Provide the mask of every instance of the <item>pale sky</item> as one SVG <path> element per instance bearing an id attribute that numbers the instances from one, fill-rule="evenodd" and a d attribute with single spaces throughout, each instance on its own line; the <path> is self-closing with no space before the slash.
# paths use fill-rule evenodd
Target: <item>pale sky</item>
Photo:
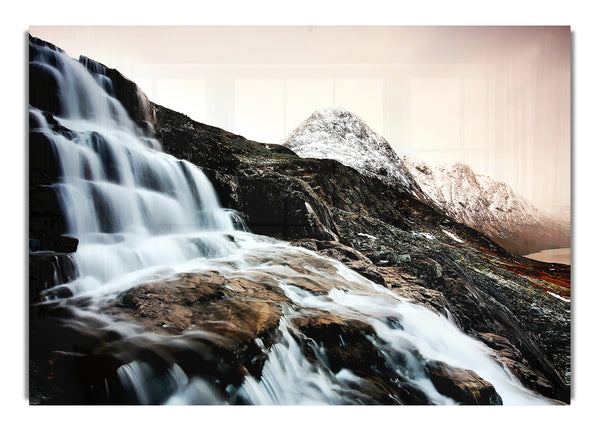
<path id="1" fill-rule="evenodd" d="M 371 128 L 385 137 L 399 155 L 412 155 L 430 162 L 466 162 L 476 171 L 506 182 L 541 209 L 570 203 L 570 28 L 566 27 L 399 27 L 392 26 L 282 27 L 129 27 L 31 26 L 31 34 L 58 45 L 74 58 L 82 54 L 115 68 L 137 83 L 152 101 L 181 112 L 198 121 L 221 127 L 254 140 L 278 143 L 315 110 L 331 106 L 344 108 L 362 117 Z"/>

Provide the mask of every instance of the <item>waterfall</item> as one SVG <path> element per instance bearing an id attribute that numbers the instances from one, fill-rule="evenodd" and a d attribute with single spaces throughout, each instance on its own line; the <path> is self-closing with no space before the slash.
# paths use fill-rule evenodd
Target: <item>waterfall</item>
<path id="1" fill-rule="evenodd" d="M 214 257 L 227 252 L 229 246 L 227 241 L 214 233 L 232 231 L 234 227 L 230 214 L 220 207 L 212 186 L 201 170 L 192 165 L 161 152 L 159 142 L 144 135 L 131 120 L 118 100 L 110 94 L 111 86 L 105 75 L 91 73 L 83 65 L 51 47 L 32 45 L 30 67 L 54 76 L 57 83 L 58 114 L 55 119 L 65 128 L 57 132 L 51 129 L 39 109 L 30 106 L 31 131 L 43 134 L 59 161 L 59 178 L 54 187 L 66 219 L 68 235 L 79 239 L 79 247 L 74 256 L 80 277 L 70 287 L 74 294 L 89 293 L 133 272 L 172 264 L 200 257 Z"/>
<path id="2" fill-rule="evenodd" d="M 56 193 L 66 220 L 67 234 L 80 240 L 73 257 L 79 276 L 60 287 L 76 297 L 97 298 L 113 297 L 141 282 L 188 271 L 218 271 L 226 277 L 240 277 L 260 283 L 267 277 L 288 299 L 282 306 L 277 338 L 271 347 L 260 346 L 267 358 L 260 376 L 247 375 L 241 385 L 228 387 L 235 398 L 254 404 L 347 404 L 369 402 L 360 390 L 364 379 L 346 368 L 333 372 L 319 346 L 313 346 L 315 358 L 309 362 L 300 344 L 312 345 L 310 338 L 299 331 L 294 319 L 315 310 L 352 317 L 374 329 L 367 339 L 380 354 L 392 374 L 421 391 L 431 403 L 451 405 L 454 401 L 438 392 L 424 370 L 427 360 L 440 360 L 457 367 L 473 370 L 494 385 L 505 404 L 543 404 L 547 400 L 527 390 L 496 360 L 485 346 L 464 334 L 449 320 L 409 301 L 364 278 L 337 261 L 323 258 L 313 252 L 236 229 L 231 213 L 221 207 L 211 184 L 199 168 L 162 152 L 159 142 L 142 131 L 130 118 L 114 95 L 111 82 L 97 69 L 86 67 L 53 47 L 30 43 L 30 70 L 53 81 L 57 101 L 43 100 L 30 108 L 30 133 L 42 135 L 58 160 L 58 179 L 51 187 Z M 227 402 L 204 378 L 187 372 L 175 361 L 166 368 L 157 369 L 141 357 L 119 367 L 116 373 L 122 387 L 138 403 L 197 404 L 218 404 Z M 171 338 L 141 330 L 132 322 L 119 324 L 98 312 L 99 307 L 73 311 L 81 320 L 70 324 L 84 326 L 95 320 L 131 342 L 157 346 L 163 343 L 186 343 L 192 332 Z M 325 295 L 304 290 L 299 281 L 307 279 L 306 270 L 315 282 L 333 286 Z M 289 260 L 319 262 L 319 267 L 290 266 Z M 46 300 L 61 302 L 55 286 L 45 292 Z M 58 127 L 51 125 L 44 111 L 51 111 Z"/>

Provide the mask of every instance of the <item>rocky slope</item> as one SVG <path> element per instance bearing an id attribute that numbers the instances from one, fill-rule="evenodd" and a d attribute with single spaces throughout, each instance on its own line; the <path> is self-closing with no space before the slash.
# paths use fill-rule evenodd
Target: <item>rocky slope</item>
<path id="1" fill-rule="evenodd" d="M 289 240 L 315 239 L 319 241 L 332 241 L 352 248 L 368 258 L 375 268 L 362 274 L 376 280 L 385 279 L 386 285 L 431 306 L 435 297 L 441 294 L 450 305 L 448 309 L 460 328 L 499 349 L 515 370 L 527 364 L 518 374 L 529 387 L 562 397 L 566 396 L 564 380 L 569 375 L 570 349 L 570 304 L 547 292 L 569 299 L 570 295 L 570 270 L 568 266 L 536 262 L 513 254 L 477 231 L 455 221 L 415 197 L 412 192 L 364 175 L 334 160 L 326 159 L 299 158 L 285 147 L 251 141 L 217 128 L 194 122 L 186 117 L 157 105 L 157 135 L 161 140 L 164 150 L 201 166 L 213 183 L 224 206 L 236 209 L 252 231 Z M 314 245 L 319 252 L 328 253 L 326 246 Z M 520 352 L 510 360 L 507 351 Z M 501 343 L 491 340 L 495 337 L 500 337 Z M 341 261 L 349 259 L 340 253 Z"/>
<path id="2" fill-rule="evenodd" d="M 474 173 L 469 166 L 459 163 L 447 166 L 443 165 L 430 166 L 426 162 L 405 156 L 403 161 L 422 189 L 436 204 L 454 219 L 489 235 L 500 244 L 518 254 L 527 254 L 544 249 L 566 247 L 570 247 L 570 228 L 538 210 L 525 199 L 515 193 L 507 184 L 495 180 L 488 176 Z"/>
<path id="3" fill-rule="evenodd" d="M 30 222 L 29 293 L 30 402 L 49 404 L 115 403 L 162 403 L 177 400 L 168 395 L 200 387 L 198 403 L 246 403 L 251 393 L 253 379 L 269 373 L 269 357 L 278 352 L 274 344 L 284 336 L 285 346 L 298 348 L 298 358 L 311 366 L 326 364 L 332 376 L 353 375 L 362 383 L 346 380 L 339 393 L 358 403 L 426 404 L 433 401 L 392 365 L 384 340 L 379 340 L 372 323 L 358 319 L 350 307 L 343 312 L 331 310 L 326 300 L 331 292 L 371 291 L 370 281 L 451 319 L 465 333 L 489 346 L 496 360 L 506 366 L 528 388 L 553 400 L 570 401 L 570 267 L 532 261 L 513 254 L 477 231 L 455 221 L 415 197 L 411 184 L 387 184 L 333 160 L 305 159 L 283 146 L 260 143 L 192 120 L 167 108 L 145 103 L 146 134 L 155 130 L 165 152 L 200 166 L 212 182 L 223 205 L 238 212 L 239 218 L 251 231 L 292 242 L 301 249 L 274 242 L 248 257 L 253 262 L 252 271 L 242 269 L 237 259 L 214 261 L 210 268 L 176 274 L 135 285 L 102 303 L 99 314 L 90 297 L 75 296 L 65 283 L 78 278 L 71 257 L 78 241 L 64 236 L 64 222 L 55 198 L 37 199 L 37 192 L 48 190 L 58 174 L 51 158 L 32 157 L 30 175 Z M 490 383 L 474 371 L 437 361 L 424 361 L 416 355 L 420 373 L 431 380 L 438 393 L 461 404 L 498 404 L 502 401 Z M 58 124 L 52 105 L 34 104 L 54 132 L 68 137 L 71 132 Z M 30 120 L 30 155 L 49 146 L 36 129 L 37 113 Z M 338 270 L 337 261 L 364 277 L 345 286 L 331 277 Z M 30 72 L 30 88 L 39 88 L 48 77 Z M 279 270 L 297 290 L 286 291 L 278 281 Z M 385 323 L 394 330 L 402 330 L 402 320 L 391 317 Z M 120 97 L 128 112 L 140 101 Z M 136 384 L 139 375 L 145 375 L 143 392 Z M 228 237 L 233 246 L 244 236 Z M 307 297 L 311 306 L 298 306 Z M 409 359 L 392 358 L 400 365 Z"/>

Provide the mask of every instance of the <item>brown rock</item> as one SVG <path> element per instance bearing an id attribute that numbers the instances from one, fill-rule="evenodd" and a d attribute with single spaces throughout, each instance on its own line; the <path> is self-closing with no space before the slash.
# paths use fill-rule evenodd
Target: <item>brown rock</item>
<path id="1" fill-rule="evenodd" d="M 180 333 L 192 327 L 200 328 L 223 335 L 235 344 L 276 329 L 281 312 L 275 303 L 286 300 L 284 295 L 273 290 L 274 286 L 268 286 L 239 277 L 228 280 L 215 270 L 211 272 L 183 274 L 172 280 L 142 284 L 125 292 L 119 296 L 113 312 L 122 309 L 137 321 L 159 332 Z"/>
<path id="2" fill-rule="evenodd" d="M 360 375 L 368 375 L 371 368 L 381 361 L 376 348 L 366 337 L 374 332 L 369 324 L 358 320 L 330 314 L 315 310 L 311 315 L 295 318 L 293 322 L 303 334 L 325 348 L 331 370 L 337 372 L 343 368 L 347 368 Z M 305 348 L 305 352 L 309 358 L 313 354 Z"/>
<path id="3" fill-rule="evenodd" d="M 388 288 L 401 296 L 411 299 L 416 303 L 425 307 L 439 314 L 446 315 L 451 306 L 442 293 L 436 290 L 427 288 L 421 285 L 418 278 L 398 267 L 379 267 L 378 270 L 384 278 Z"/>
<path id="4" fill-rule="evenodd" d="M 224 356 L 235 358 L 230 360 L 226 368 L 234 374 L 226 378 L 239 379 L 239 375 L 246 370 L 255 376 L 260 376 L 267 354 L 255 343 L 255 339 L 261 339 L 264 346 L 269 347 L 274 341 L 282 312 L 279 304 L 287 299 L 278 289 L 273 281 L 263 283 L 240 277 L 228 279 L 215 270 L 203 273 L 180 274 L 176 279 L 143 284 L 121 294 L 114 303 L 105 308 L 105 312 L 127 318 L 134 318 L 136 323 L 160 334 L 191 336 L 198 331 L 218 348 L 213 358 L 212 353 L 203 353 L 203 357 L 210 363 L 222 364 Z"/>
<path id="5" fill-rule="evenodd" d="M 426 366 L 433 384 L 440 393 L 453 399 L 460 404 L 477 405 L 502 405 L 502 399 L 496 391 L 492 384 L 483 379 L 474 371 L 450 366 L 444 362 L 438 361 L 429 361 Z"/>
<path id="6" fill-rule="evenodd" d="M 295 245 L 313 250 L 324 256 L 335 259 L 343 263 L 366 278 L 379 284 L 385 285 L 385 280 L 374 264 L 365 256 L 359 251 L 335 241 L 320 241 L 313 239 L 304 239 L 291 242 Z"/>

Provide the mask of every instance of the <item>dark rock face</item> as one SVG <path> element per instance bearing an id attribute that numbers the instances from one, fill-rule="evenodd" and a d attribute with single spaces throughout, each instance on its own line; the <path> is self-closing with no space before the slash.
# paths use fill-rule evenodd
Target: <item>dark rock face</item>
<path id="1" fill-rule="evenodd" d="M 56 154 L 50 138 L 40 132 L 31 132 L 29 136 L 29 241 L 30 251 L 49 250 L 64 253 L 74 252 L 77 248 L 78 240 L 65 235 L 67 231 L 66 221 L 60 206 L 54 184 L 61 174 Z M 45 114 L 51 125 L 53 118 L 51 114 Z"/>
<path id="2" fill-rule="evenodd" d="M 34 253 L 29 255 L 29 302 L 31 303 L 46 300 L 58 296 L 72 296 L 63 290 L 43 292 L 60 285 L 76 279 L 77 275 L 77 270 L 70 254 L 49 252 Z"/>
<path id="3" fill-rule="evenodd" d="M 57 72 L 42 63 L 30 65 L 29 70 L 29 85 L 30 103 L 34 106 L 38 107 L 42 110 L 56 114 L 62 114 L 62 109 L 58 97 L 60 81 Z"/>
<path id="4" fill-rule="evenodd" d="M 314 238 L 322 240 L 337 240 L 336 229 L 332 216 L 327 207 L 320 202 L 312 190 L 303 180 L 294 178 L 286 178 L 281 175 L 269 173 L 243 177 L 238 180 L 237 195 L 239 202 L 238 210 L 247 215 L 247 223 L 250 230 L 256 233 L 279 238 Z"/>

